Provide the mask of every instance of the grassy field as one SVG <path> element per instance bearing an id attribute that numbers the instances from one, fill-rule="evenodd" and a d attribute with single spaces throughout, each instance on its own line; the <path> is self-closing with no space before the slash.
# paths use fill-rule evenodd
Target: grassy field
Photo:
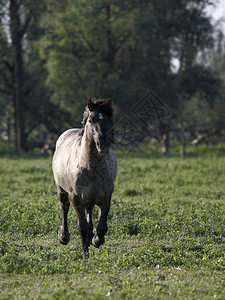
<path id="1" fill-rule="evenodd" d="M 51 169 L 51 158 L 34 154 L 20 155 L 0 155 L 0 299 L 225 299 L 225 191 L 224 187 L 225 175 L 225 145 L 220 144 L 216 146 L 202 146 L 188 150 L 188 157 L 183 161 L 175 149 L 169 157 L 163 156 L 146 147 L 135 153 L 117 153 L 118 163 L 118 176 L 116 181 L 108 223 L 109 227 L 105 245 L 99 249 L 91 247 L 89 259 L 83 259 L 80 250 L 80 239 L 76 226 L 77 221 L 72 206 L 69 215 L 69 222 L 71 241 L 67 246 L 60 245 L 57 238 L 57 230 L 62 221 Z M 97 208 L 94 213 L 97 217 Z"/>

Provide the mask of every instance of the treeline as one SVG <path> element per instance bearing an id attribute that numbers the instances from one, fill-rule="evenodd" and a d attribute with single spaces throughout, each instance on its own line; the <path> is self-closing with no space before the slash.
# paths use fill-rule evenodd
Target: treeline
<path id="1" fill-rule="evenodd" d="M 212 25 L 211 17 L 206 14 L 206 8 L 213 3 L 208 0 L 155 0 L 147 1 L 126 0 L 122 1 L 114 0 L 80 0 L 76 1 L 68 0 L 63 1 L 53 0 L 0 0 L 0 106 L 0 126 L 1 134 L 10 141 L 14 140 L 17 151 L 24 151 L 34 143 L 43 142 L 49 134 L 57 135 L 67 128 L 77 126 L 81 120 L 87 97 L 112 97 L 114 104 L 116 121 L 122 119 L 147 91 L 152 90 L 173 113 L 164 118 L 158 118 L 154 124 L 149 123 L 150 132 L 155 132 L 165 145 L 165 151 L 169 150 L 169 135 L 172 130 L 178 131 L 183 143 L 183 151 L 187 132 L 199 140 L 205 136 L 221 132 L 225 124 L 225 66 L 224 35 L 219 26 Z"/>

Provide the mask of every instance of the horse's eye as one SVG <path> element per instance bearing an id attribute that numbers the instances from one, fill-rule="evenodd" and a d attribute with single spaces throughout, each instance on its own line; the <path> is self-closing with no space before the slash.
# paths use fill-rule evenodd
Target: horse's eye
<path id="1" fill-rule="evenodd" d="M 89 119 L 89 123 L 93 123 L 93 120 L 91 119 Z"/>

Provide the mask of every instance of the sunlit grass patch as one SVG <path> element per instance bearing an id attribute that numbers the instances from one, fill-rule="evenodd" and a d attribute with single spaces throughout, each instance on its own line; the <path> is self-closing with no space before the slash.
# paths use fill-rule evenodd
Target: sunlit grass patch
<path id="1" fill-rule="evenodd" d="M 0 299 L 138 299 L 224 299 L 224 281 L 225 259 L 224 255 L 225 237 L 225 213 L 224 172 L 225 158 L 221 155 L 212 157 L 210 152 L 202 157 L 193 155 L 184 160 L 179 157 L 155 157 L 130 154 L 125 156 L 119 154 L 118 163 L 118 174 L 108 220 L 108 231 L 105 245 L 98 249 L 91 247 L 89 258 L 85 259 L 81 253 L 81 242 L 77 227 L 77 220 L 72 205 L 69 214 L 69 225 L 72 241 L 65 247 L 58 242 L 57 231 L 61 221 L 61 215 L 51 168 L 51 158 L 41 156 L 29 157 L 24 156 L 0 158 L 1 193 L 0 210 L 0 227 L 1 231 L 0 246 Z M 97 224 L 97 208 L 94 212 L 94 223 Z"/>

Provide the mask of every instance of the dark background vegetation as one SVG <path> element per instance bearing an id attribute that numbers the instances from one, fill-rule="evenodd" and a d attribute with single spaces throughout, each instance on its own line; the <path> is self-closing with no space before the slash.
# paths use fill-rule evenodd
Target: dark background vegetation
<path id="1" fill-rule="evenodd" d="M 216 1 L 202 0 L 153 0 L 149 1 L 123 0 L 62 1 L 54 0 L 37 1 L 31 0 L 0 0 L 0 127 L 1 137 L 14 144 L 17 151 L 24 151 L 36 146 L 41 146 L 55 140 L 58 134 L 70 127 L 80 126 L 83 110 L 88 97 L 112 97 L 114 104 L 116 122 L 120 121 L 148 90 L 154 91 L 161 100 L 175 112 L 165 119 L 161 119 L 153 124 L 158 144 L 163 144 L 165 153 L 169 151 L 171 137 L 182 142 L 184 156 L 185 152 L 185 140 L 197 142 L 204 140 L 224 141 L 225 105 L 225 52 L 224 48 L 225 40 L 221 24 L 213 24 L 211 17 L 205 12 L 209 6 L 216 5 Z"/>

